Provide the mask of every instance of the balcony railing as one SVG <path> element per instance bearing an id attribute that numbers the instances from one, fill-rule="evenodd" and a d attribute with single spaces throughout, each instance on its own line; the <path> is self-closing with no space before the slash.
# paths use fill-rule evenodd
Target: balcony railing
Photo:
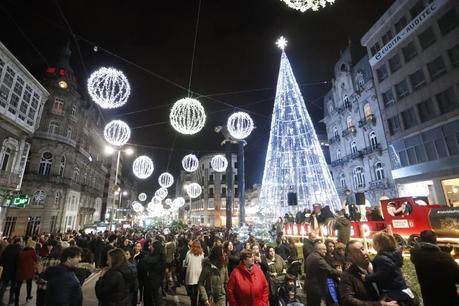
<path id="1" fill-rule="evenodd" d="M 18 185 L 19 185 L 21 181 L 21 176 L 20 178 L 19 174 L 0 170 L 0 186 L 5 188 L 8 189 L 16 189 Z"/>
<path id="2" fill-rule="evenodd" d="M 339 143 L 341 139 L 339 135 L 337 135 L 333 136 L 333 137 L 329 139 L 329 144 L 338 143 Z"/>
<path id="3" fill-rule="evenodd" d="M 358 125 L 360 127 L 364 127 L 371 124 L 374 125 L 376 124 L 376 118 L 374 114 L 373 114 L 366 116 L 366 118 L 359 120 Z"/>
<path id="4" fill-rule="evenodd" d="M 381 144 L 379 143 L 375 144 L 373 144 L 364 148 L 362 151 L 362 153 L 366 155 L 374 153 L 376 153 L 380 154 L 382 151 Z"/>
<path id="5" fill-rule="evenodd" d="M 69 145 L 73 147 L 76 147 L 76 141 L 68 138 L 64 136 L 57 134 L 45 132 L 43 132 L 38 131 L 33 135 L 41 138 L 50 139 L 48 140 L 58 141 Z"/>
<path id="6" fill-rule="evenodd" d="M 351 126 L 346 129 L 342 131 L 342 137 L 347 137 L 351 135 L 355 136 L 356 132 L 356 130 L 355 126 Z"/>
<path id="7" fill-rule="evenodd" d="M 369 182 L 369 188 L 370 190 L 383 189 L 386 187 L 386 184 L 384 180 L 377 180 Z"/>

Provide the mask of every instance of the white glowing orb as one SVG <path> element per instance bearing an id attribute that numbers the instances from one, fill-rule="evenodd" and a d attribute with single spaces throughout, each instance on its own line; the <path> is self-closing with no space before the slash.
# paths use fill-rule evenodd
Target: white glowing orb
<path id="1" fill-rule="evenodd" d="M 201 195 L 202 191 L 202 189 L 200 185 L 196 183 L 192 183 L 187 186 L 186 191 L 189 197 L 193 199 L 198 197 Z"/>
<path id="2" fill-rule="evenodd" d="M 214 171 L 218 172 L 222 172 L 226 171 L 227 165 L 228 167 L 228 162 L 225 156 L 224 156 L 220 154 L 219 155 L 215 155 L 211 160 L 211 166 Z"/>
<path id="3" fill-rule="evenodd" d="M 89 94 L 94 102 L 104 109 L 118 108 L 126 103 L 130 94 L 130 86 L 128 81 L 124 74 L 120 71 L 112 68 L 106 68 L 104 67 L 92 73 L 88 80 L 88 84 L 87 85 Z"/>
<path id="4" fill-rule="evenodd" d="M 104 129 L 104 137 L 106 141 L 110 144 L 114 146 L 122 146 L 127 143 L 130 138 L 131 132 L 129 126 L 124 122 L 120 120 L 113 120 L 106 125 Z"/>
<path id="5" fill-rule="evenodd" d="M 158 205 L 162 203 L 162 198 L 159 196 L 155 195 L 152 199 L 151 203 L 156 204 L 154 205 Z"/>
<path id="6" fill-rule="evenodd" d="M 288 6 L 299 11 L 304 12 L 308 10 L 317 11 L 321 8 L 325 8 L 327 4 L 332 4 L 336 1 L 334 0 L 280 0 L 284 2 L 288 5 Z"/>
<path id="7" fill-rule="evenodd" d="M 137 213 L 139 213 L 143 212 L 144 208 L 144 207 L 141 203 L 134 201 L 132 205 L 132 209 Z"/>
<path id="8" fill-rule="evenodd" d="M 173 205 L 180 208 L 181 207 L 183 207 L 185 203 L 185 199 L 182 197 L 177 197 L 177 198 L 173 200 Z"/>
<path id="9" fill-rule="evenodd" d="M 146 193 L 140 193 L 138 196 L 138 200 L 143 202 L 144 201 L 148 198 L 147 197 Z"/>
<path id="10" fill-rule="evenodd" d="M 179 132 L 186 135 L 192 135 L 198 133 L 204 126 L 206 118 L 205 112 L 203 107 L 199 101 L 195 99 L 189 98 L 183 98 L 185 99 L 178 100 L 173 106 L 170 113 L 170 122 L 174 129 Z"/>
<path id="11" fill-rule="evenodd" d="M 182 165 L 184 170 L 191 173 L 197 170 L 199 166 L 199 161 L 197 157 L 193 154 L 187 154 L 182 160 Z"/>
<path id="12" fill-rule="evenodd" d="M 242 112 L 236 112 L 229 117 L 227 121 L 227 129 L 231 136 L 239 140 L 244 139 L 250 135 L 254 128 L 254 124 L 252 119 L 248 113 Z"/>
<path id="13" fill-rule="evenodd" d="M 161 199 L 161 201 L 165 199 L 167 197 L 168 193 L 168 192 L 167 188 L 161 187 L 163 188 L 159 188 L 155 193 L 155 197 L 157 197 Z"/>
<path id="14" fill-rule="evenodd" d="M 167 188 L 173 185 L 174 181 L 174 178 L 171 173 L 165 172 L 161 174 L 158 179 L 158 182 L 161 187 Z"/>
<path id="15" fill-rule="evenodd" d="M 282 50 L 284 50 L 288 43 L 288 42 L 282 35 L 276 42 L 277 47 L 278 47 Z"/>
<path id="16" fill-rule="evenodd" d="M 141 179 L 145 179 L 149 177 L 153 173 L 154 169 L 153 161 L 147 156 L 139 156 L 134 160 L 132 168 L 135 176 Z"/>
<path id="17" fill-rule="evenodd" d="M 171 205 L 172 204 L 172 200 L 169 198 L 165 200 L 165 204 L 167 205 Z"/>

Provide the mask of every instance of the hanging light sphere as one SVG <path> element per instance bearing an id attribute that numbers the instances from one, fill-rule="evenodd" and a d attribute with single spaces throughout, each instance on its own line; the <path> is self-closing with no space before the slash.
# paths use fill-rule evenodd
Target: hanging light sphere
<path id="1" fill-rule="evenodd" d="M 200 185 L 196 183 L 192 183 L 190 184 L 189 184 L 186 190 L 186 191 L 189 197 L 193 199 L 199 197 L 202 191 L 202 189 Z"/>
<path id="2" fill-rule="evenodd" d="M 211 160 L 211 166 L 214 171 L 218 172 L 222 172 L 226 171 L 227 165 L 228 167 L 228 162 L 225 156 L 224 156 L 220 154 L 219 155 L 215 155 Z"/>
<path id="3" fill-rule="evenodd" d="M 135 176 L 141 179 L 145 179 L 149 177 L 153 173 L 154 169 L 153 161 L 147 156 L 139 156 L 134 160 L 132 168 Z"/>
<path id="4" fill-rule="evenodd" d="M 336 1 L 334 0 L 280 0 L 284 2 L 288 5 L 288 6 L 299 11 L 304 12 L 310 9 L 314 11 L 318 11 L 321 7 L 322 8 L 326 7 L 327 3 L 332 4 Z"/>
<path id="5" fill-rule="evenodd" d="M 130 138 L 131 132 L 129 126 L 124 122 L 120 120 L 113 120 L 106 125 L 104 129 L 104 137 L 106 141 L 110 144 L 114 146 L 122 146 L 127 143 Z"/>
<path id="6" fill-rule="evenodd" d="M 179 208 L 184 206 L 185 203 L 185 199 L 182 197 L 177 197 L 177 198 L 173 200 L 173 206 L 179 207 Z"/>
<path id="7" fill-rule="evenodd" d="M 162 200 L 163 199 L 159 196 L 155 195 L 152 199 L 151 203 L 152 203 L 156 205 L 157 205 L 161 204 Z"/>
<path id="8" fill-rule="evenodd" d="M 155 197 L 158 197 L 161 201 L 165 199 L 167 197 L 168 193 L 168 192 L 167 188 L 161 187 L 163 188 L 159 188 L 155 193 Z"/>
<path id="9" fill-rule="evenodd" d="M 182 165 L 184 170 L 191 173 L 197 170 L 199 166 L 199 161 L 197 157 L 193 154 L 187 154 L 182 160 Z"/>
<path id="10" fill-rule="evenodd" d="M 147 195 L 144 193 L 140 193 L 138 196 L 138 200 L 143 202 L 144 201 L 147 199 Z"/>
<path id="11" fill-rule="evenodd" d="M 185 99 L 178 100 L 173 106 L 170 113 L 170 121 L 173 128 L 180 133 L 187 135 L 192 135 L 198 133 L 204 126 L 206 118 L 205 112 L 203 107 L 199 101 L 195 99 L 189 98 L 183 98 Z"/>
<path id="12" fill-rule="evenodd" d="M 248 113 L 242 112 L 236 112 L 229 117 L 227 121 L 227 129 L 231 136 L 239 140 L 244 139 L 250 135 L 254 128 L 254 124 L 252 119 Z"/>
<path id="13" fill-rule="evenodd" d="M 171 205 L 172 204 L 172 200 L 169 198 L 165 200 L 165 204 L 167 205 Z"/>
<path id="14" fill-rule="evenodd" d="M 130 86 L 128 81 L 124 74 L 120 71 L 115 69 L 103 67 L 92 73 L 88 80 L 88 84 L 87 85 L 89 94 L 94 102 L 104 109 L 118 108 L 126 103 L 130 94 Z"/>
<path id="15" fill-rule="evenodd" d="M 132 209 L 137 213 L 143 212 L 144 208 L 142 204 L 138 202 L 134 201 L 132 205 Z"/>
<path id="16" fill-rule="evenodd" d="M 147 209 L 150 211 L 154 209 L 155 204 L 152 202 L 151 202 L 147 204 Z"/>
<path id="17" fill-rule="evenodd" d="M 167 188 L 173 185 L 174 181 L 174 178 L 171 173 L 165 172 L 161 174 L 158 179 L 158 182 L 161 187 Z"/>

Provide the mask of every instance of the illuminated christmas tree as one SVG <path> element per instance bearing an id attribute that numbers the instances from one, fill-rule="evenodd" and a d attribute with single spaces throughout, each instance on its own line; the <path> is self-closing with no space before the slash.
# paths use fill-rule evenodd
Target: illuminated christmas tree
<path id="1" fill-rule="evenodd" d="M 288 200 L 288 192 L 296 193 L 298 206 L 294 206 L 293 214 L 297 209 L 312 208 L 312 204 L 319 203 L 323 206 L 329 205 L 332 210 L 341 209 L 341 204 L 313 125 L 288 59 L 284 51 L 287 42 L 282 36 L 276 44 L 282 49 L 281 61 L 272 118 L 270 136 L 266 158 L 260 198 L 263 214 L 273 218 L 282 216 L 289 211 Z"/>

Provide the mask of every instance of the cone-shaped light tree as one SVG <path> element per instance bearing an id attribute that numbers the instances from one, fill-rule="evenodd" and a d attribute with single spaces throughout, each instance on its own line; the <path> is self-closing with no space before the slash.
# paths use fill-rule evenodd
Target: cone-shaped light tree
<path id="1" fill-rule="evenodd" d="M 260 197 L 260 205 L 265 216 L 276 217 L 282 216 L 289 211 L 288 202 L 288 193 L 296 193 L 298 206 L 294 209 L 312 208 L 312 204 L 319 203 L 323 206 L 329 205 L 332 210 L 341 209 L 341 204 L 313 125 L 288 59 L 284 51 L 287 42 L 282 36 L 276 43 L 282 50 L 280 67 L 272 118 L 270 136 L 266 157 Z"/>

